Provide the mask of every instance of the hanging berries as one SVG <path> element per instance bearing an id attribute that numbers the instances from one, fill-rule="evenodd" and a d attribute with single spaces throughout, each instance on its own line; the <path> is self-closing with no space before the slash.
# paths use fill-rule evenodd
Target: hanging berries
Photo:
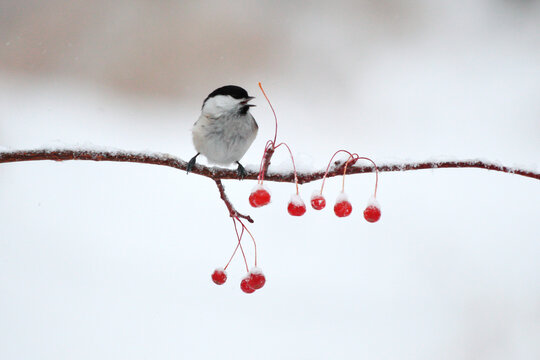
<path id="1" fill-rule="evenodd" d="M 348 168 L 351 174 L 351 168 L 359 160 L 365 160 L 371 162 L 376 175 L 375 186 L 373 196 L 363 213 L 365 219 L 369 222 L 377 222 L 381 215 L 380 207 L 376 200 L 378 181 L 378 169 L 376 164 L 370 159 L 345 150 L 338 150 L 332 155 L 322 179 L 321 189 L 313 193 L 310 200 L 311 207 L 316 210 L 323 210 L 326 206 L 326 200 L 323 194 L 325 181 L 333 165 L 331 176 L 337 176 L 338 172 L 343 174 L 341 192 L 336 199 L 333 209 L 337 217 L 348 217 L 352 212 L 353 208 L 345 193 L 345 180 Z M 239 248 L 241 252 L 247 273 L 240 283 L 241 290 L 245 293 L 250 294 L 264 287 L 266 279 L 261 269 L 257 267 L 257 245 L 253 236 L 232 209 L 231 213 L 238 241 L 235 249 L 227 264 L 224 268 L 216 268 L 212 274 L 212 280 L 215 284 L 222 285 L 227 281 L 226 270 Z M 294 156 L 289 146 L 284 142 L 277 144 L 277 116 L 260 83 L 258 83 L 274 114 L 276 126 L 273 140 L 267 141 L 261 160 L 257 184 L 252 190 L 249 197 L 249 202 L 251 206 L 256 208 L 264 206 L 271 202 L 271 193 L 263 184 L 271 156 L 281 145 L 288 150 L 291 160 L 294 174 L 294 180 L 296 191 L 292 195 L 287 205 L 287 210 L 290 215 L 298 217 L 304 215 L 307 209 L 305 204 L 299 193 L 299 181 Z M 254 266 L 249 270 L 248 263 L 242 245 L 242 237 L 246 231 L 253 241 L 254 253 Z M 335 156 L 342 152 L 348 155 L 345 161 L 332 162 Z M 286 174 L 277 181 L 290 181 Z M 305 177 L 301 180 L 307 181 L 314 180 L 309 177 Z M 241 225 L 240 232 L 237 223 Z M 371 169 L 361 169 L 365 171 Z"/>
<path id="2" fill-rule="evenodd" d="M 246 293 L 251 293 L 263 287 L 266 281 L 266 279 L 261 269 L 257 267 L 257 246 L 254 237 L 241 220 L 237 217 L 232 217 L 233 223 L 238 242 L 229 260 L 224 268 L 218 268 L 214 270 L 211 277 L 213 282 L 218 285 L 221 285 L 225 283 L 227 279 L 226 270 L 230 264 L 236 253 L 240 248 L 244 262 L 245 268 L 248 273 L 241 282 L 240 286 L 242 291 Z M 245 253 L 241 241 L 246 231 L 253 241 L 254 253 L 254 266 L 249 272 L 249 269 Z M 241 224 L 241 230 L 238 229 L 237 223 Z"/>

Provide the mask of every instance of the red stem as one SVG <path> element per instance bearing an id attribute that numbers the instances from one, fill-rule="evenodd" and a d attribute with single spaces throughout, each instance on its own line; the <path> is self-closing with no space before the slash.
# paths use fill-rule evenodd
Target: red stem
<path id="1" fill-rule="evenodd" d="M 370 161 L 373 165 L 375 169 L 376 180 L 374 192 L 374 198 L 376 198 L 377 191 L 378 185 L 379 171 L 377 166 L 375 162 L 370 159 L 366 157 L 358 157 L 358 160 L 365 160 Z"/>
<path id="2" fill-rule="evenodd" d="M 280 143 L 279 145 L 275 146 L 275 150 L 276 149 L 282 145 L 283 145 L 287 148 L 291 158 L 294 172 L 294 176 L 296 188 L 296 194 L 299 195 L 299 190 L 297 173 L 294 158 L 292 152 L 289 146 L 285 143 Z"/>
<path id="3" fill-rule="evenodd" d="M 348 159 L 354 155 L 349 152 L 350 151 L 344 150 L 337 150 L 332 156 L 329 162 L 323 177 L 322 178 L 322 182 L 320 194 L 322 195 L 324 186 L 325 185 L 325 181 L 329 172 L 329 169 L 332 163 L 332 161 L 337 154 L 341 152 L 344 152 L 350 155 Z"/>
<path id="4" fill-rule="evenodd" d="M 238 241 L 238 245 L 240 248 L 244 261 L 246 268 L 246 272 L 249 272 L 249 268 L 248 266 L 246 257 L 241 244 L 241 240 L 242 236 L 239 236 L 237 227 L 235 219 L 236 220 L 240 220 L 237 218 L 233 218 L 233 222 L 236 234 L 237 234 Z M 242 230 L 242 234 L 243 236 L 243 232 Z"/>
<path id="5" fill-rule="evenodd" d="M 243 235 L 243 228 L 242 231 L 239 237 L 238 238 L 238 233 L 237 235 L 238 241 L 236 246 L 229 260 L 224 268 L 225 271 L 229 265 L 234 257 L 238 249 L 241 245 L 241 239 Z"/>
<path id="6" fill-rule="evenodd" d="M 261 82 L 258 83 L 258 84 L 261 90 L 271 109 L 273 113 L 275 120 L 275 131 L 274 138 L 272 142 L 274 144 L 276 143 L 277 139 L 278 125 L 277 116 L 273 107 L 262 86 Z"/>
<path id="7" fill-rule="evenodd" d="M 244 229 L 247 231 L 251 238 L 253 242 L 254 248 L 254 266 L 257 267 L 257 247 L 256 242 L 253 236 L 249 230 L 243 223 L 240 219 L 237 219 L 243 227 L 242 231 L 243 233 Z"/>
<path id="8" fill-rule="evenodd" d="M 355 154 L 350 155 L 345 164 L 344 169 L 342 183 L 342 193 L 344 193 L 345 178 L 348 164 L 349 164 L 349 162 L 353 160 L 355 156 L 358 158 L 358 156 L 355 152 Z"/>

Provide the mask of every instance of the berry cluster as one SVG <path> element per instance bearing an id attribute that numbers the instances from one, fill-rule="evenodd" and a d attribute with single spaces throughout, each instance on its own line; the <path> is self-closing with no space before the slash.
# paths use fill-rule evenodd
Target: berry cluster
<path id="1" fill-rule="evenodd" d="M 240 286 L 243 292 L 248 293 L 252 293 L 257 290 L 263 287 L 266 283 L 266 279 L 262 271 L 258 268 L 253 268 L 242 280 Z"/>
<path id="2" fill-rule="evenodd" d="M 257 267 L 257 249 L 254 237 L 239 218 L 235 215 L 233 222 L 238 241 L 233 253 L 225 267 L 215 269 L 211 276 L 213 282 L 218 285 L 223 285 L 227 280 L 226 270 L 239 248 L 241 250 L 247 274 L 240 282 L 240 288 L 245 293 L 252 293 L 266 285 L 266 279 L 260 268 Z M 339 217 L 348 217 L 352 212 L 353 208 L 345 192 L 345 178 L 348 166 L 352 166 L 359 160 L 365 160 L 371 162 L 375 170 L 376 177 L 375 188 L 373 195 L 364 211 L 364 218 L 369 222 L 377 222 L 381 215 L 380 207 L 376 199 L 378 180 L 378 167 L 371 159 L 343 150 L 338 150 L 331 158 L 323 177 L 320 191 L 315 191 L 311 198 L 311 207 L 316 210 L 323 210 L 326 206 L 326 200 L 323 194 L 324 184 L 335 156 L 341 152 L 347 153 L 348 157 L 344 164 L 336 162 L 334 166 L 343 166 L 343 179 L 341 192 L 338 196 L 334 205 L 334 213 Z M 299 193 L 298 179 L 293 155 L 291 150 L 287 144 L 282 142 L 276 145 L 277 135 L 277 116 L 260 82 L 259 85 L 260 89 L 271 107 L 275 120 L 275 132 L 274 139 L 267 142 L 264 151 L 259 170 L 258 183 L 252 190 L 249 197 L 250 206 L 257 208 L 267 205 L 271 202 L 270 190 L 263 185 L 267 161 L 275 150 L 282 146 L 288 150 L 293 166 L 296 192 L 292 194 L 287 206 L 287 210 L 290 215 L 298 217 L 306 214 L 307 208 Z M 253 241 L 254 249 L 254 267 L 249 269 L 244 250 L 241 243 L 244 232 L 248 233 Z M 237 223 L 243 227 L 239 233 Z"/>
<path id="3" fill-rule="evenodd" d="M 324 209 L 326 205 L 326 200 L 323 195 L 324 184 L 334 158 L 338 153 L 343 152 L 349 155 L 344 165 L 342 189 L 336 200 L 334 207 L 334 213 L 339 217 L 346 217 L 350 215 L 353 208 L 344 191 L 345 183 L 345 176 L 349 165 L 353 165 L 359 160 L 365 160 L 371 162 L 375 170 L 376 176 L 375 190 L 372 198 L 364 211 L 364 218 L 369 222 L 377 222 L 381 215 L 380 207 L 376 201 L 376 197 L 378 182 L 378 169 L 376 164 L 370 159 L 366 157 L 361 157 L 355 153 L 351 153 L 345 150 L 339 150 L 334 153 L 329 162 L 325 173 L 323 179 L 320 192 L 314 192 L 311 198 L 311 204 L 313 209 L 318 210 Z M 263 185 L 267 155 L 281 146 L 286 147 L 290 155 L 293 167 L 296 188 L 296 192 L 292 195 L 288 203 L 287 208 L 288 213 L 292 216 L 301 216 L 305 214 L 307 210 L 305 203 L 300 196 L 296 168 L 292 151 L 286 143 L 281 143 L 276 146 L 278 124 L 276 113 L 260 82 L 259 86 L 273 113 L 275 121 L 275 130 L 274 139 L 267 142 L 264 150 L 259 169 L 258 184 L 252 191 L 249 197 L 249 203 L 254 207 L 261 207 L 270 203 L 271 197 L 269 190 Z"/>
<path id="4" fill-rule="evenodd" d="M 243 292 L 250 294 L 263 287 L 266 282 L 266 278 L 262 272 L 259 268 L 254 268 L 241 280 L 240 287 Z M 218 285 L 222 285 L 226 282 L 227 278 L 227 274 L 223 268 L 218 268 L 212 273 L 211 277 L 214 283 Z"/>
<path id="5" fill-rule="evenodd" d="M 348 166 L 354 164 L 359 160 L 366 160 L 372 163 L 375 169 L 376 177 L 375 189 L 373 195 L 364 211 L 364 218 L 371 223 L 376 222 L 380 219 L 381 213 L 380 207 L 376 199 L 376 195 L 378 183 L 378 170 L 376 165 L 371 159 L 353 154 L 345 150 L 339 150 L 331 158 L 322 181 L 321 190 L 314 192 L 311 198 L 311 205 L 313 209 L 318 210 L 324 209 L 326 205 L 326 200 L 323 194 L 324 184 L 334 158 L 339 152 L 346 152 L 349 156 L 344 165 L 338 164 L 344 167 L 343 176 L 342 189 L 336 200 L 334 207 L 334 212 L 337 217 L 346 217 L 350 215 L 353 209 L 352 205 L 344 191 L 345 185 L 345 178 Z M 265 149 L 259 172 L 258 183 L 253 189 L 249 197 L 250 206 L 257 207 L 265 206 L 270 203 L 271 197 L 269 190 L 263 185 L 264 177 L 264 160 L 269 149 L 275 150 L 282 145 L 286 147 L 289 151 L 293 165 L 295 179 L 296 191 L 291 197 L 288 203 L 287 208 L 288 213 L 292 216 L 301 216 L 305 214 L 307 210 L 306 205 L 299 194 L 299 190 L 295 165 L 294 158 L 290 149 L 286 143 L 282 143 L 274 147 L 274 141 L 269 141 Z"/>
<path id="6" fill-rule="evenodd" d="M 375 170 L 376 177 L 375 188 L 373 196 L 370 200 L 364 212 L 364 218 L 369 222 L 377 222 L 381 215 L 380 206 L 376 200 L 376 196 L 378 184 L 378 169 L 376 164 L 370 159 L 366 157 L 359 157 L 356 153 L 352 154 L 345 150 L 338 150 L 331 158 L 322 181 L 321 190 L 314 192 L 311 198 L 311 204 L 313 209 L 317 210 L 321 210 L 326 206 L 326 201 L 323 195 L 323 191 L 326 178 L 333 160 L 336 155 L 341 152 L 346 152 L 349 156 L 344 165 L 342 189 L 336 200 L 334 207 L 334 213 L 339 217 L 346 217 L 350 215 L 353 209 L 344 190 L 345 188 L 345 179 L 347 167 L 354 164 L 359 160 L 366 160 L 372 163 Z"/>
<path id="7" fill-rule="evenodd" d="M 257 251 L 255 239 L 243 223 L 238 217 L 234 217 L 233 222 L 238 241 L 235 249 L 233 253 L 225 267 L 215 269 L 211 276 L 213 282 L 218 285 L 223 285 L 227 279 L 226 269 L 229 266 L 237 251 L 240 247 L 247 273 L 247 275 L 241 280 L 240 287 L 243 292 L 248 294 L 252 293 L 261 288 L 265 285 L 266 279 L 261 269 L 257 267 Z M 255 256 L 255 262 L 254 266 L 250 271 L 248 266 L 247 261 L 241 242 L 245 231 L 248 233 L 253 241 Z M 243 227 L 240 233 L 238 232 L 237 222 Z"/>

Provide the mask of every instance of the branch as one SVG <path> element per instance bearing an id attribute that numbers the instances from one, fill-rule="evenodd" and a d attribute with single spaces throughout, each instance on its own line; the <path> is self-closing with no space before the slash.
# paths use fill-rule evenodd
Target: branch
<path id="1" fill-rule="evenodd" d="M 185 171 L 188 163 L 181 159 L 168 154 L 158 153 L 145 153 L 121 151 L 75 150 L 62 149 L 56 150 L 38 149 L 35 150 L 0 151 L 0 163 L 43 160 L 65 161 L 70 160 L 82 160 L 128 162 L 158 165 L 171 167 Z M 477 160 L 461 160 L 459 161 L 446 161 L 416 162 L 392 164 L 382 164 L 378 166 L 379 172 L 387 172 L 447 168 L 476 168 L 496 171 L 513 174 L 540 180 L 540 173 Z M 204 176 L 214 180 L 239 179 L 236 170 L 195 165 L 192 173 Z M 278 182 L 294 182 L 294 176 L 293 172 L 281 173 L 274 173 L 270 170 L 264 180 Z M 322 179 L 324 170 L 314 172 L 298 174 L 298 181 L 302 184 Z M 376 171 L 372 165 L 355 166 L 347 167 L 347 174 L 353 174 L 370 173 Z M 344 163 L 336 162 L 326 177 L 342 176 Z M 256 180 L 258 176 L 258 171 L 246 170 L 247 174 L 243 179 Z M 267 154 L 269 163 L 271 155 Z"/>
<path id="2" fill-rule="evenodd" d="M 267 149 L 263 162 L 264 176 L 265 177 L 267 176 L 269 167 L 270 167 L 271 161 L 271 159 L 275 151 L 275 149 L 273 143 L 272 143 L 271 147 Z"/>
<path id="3" fill-rule="evenodd" d="M 220 179 L 214 179 L 220 193 L 220 196 L 222 200 L 223 200 L 229 211 L 230 216 L 234 218 L 234 217 L 238 217 L 246 219 L 248 222 L 252 223 L 255 221 L 249 216 L 247 216 L 242 214 L 235 210 L 235 209 L 230 201 L 227 196 L 223 185 Z"/>
<path id="4" fill-rule="evenodd" d="M 139 163 L 166 166 L 185 171 L 188 163 L 179 158 L 164 153 L 144 153 L 120 151 L 79 150 L 59 149 L 54 150 L 38 149 L 35 150 L 0 151 L 0 163 L 45 160 L 61 161 L 76 160 L 106 161 Z M 540 180 L 540 174 L 530 171 L 508 167 L 486 162 L 473 160 L 474 161 L 459 161 L 429 162 L 394 164 L 385 164 L 378 166 L 379 171 L 401 171 L 444 168 L 479 168 L 524 176 Z M 243 218 L 251 223 L 255 222 L 250 216 L 239 213 L 234 207 L 228 198 L 221 180 L 226 179 L 239 179 L 236 170 L 195 165 L 191 173 L 208 177 L 215 181 L 221 197 L 227 208 L 230 216 Z M 279 182 L 294 182 L 294 173 L 272 173 L 268 171 L 271 158 L 274 152 L 273 146 L 267 152 L 264 159 L 265 173 L 265 180 Z M 321 179 L 325 176 L 323 171 L 298 174 L 298 182 L 302 184 Z M 376 171 L 372 165 L 366 166 L 352 166 L 347 168 L 347 174 L 370 173 Z M 334 177 L 342 174 L 346 163 L 336 161 L 326 177 Z M 244 179 L 257 180 L 259 174 L 255 171 L 248 171 Z"/>

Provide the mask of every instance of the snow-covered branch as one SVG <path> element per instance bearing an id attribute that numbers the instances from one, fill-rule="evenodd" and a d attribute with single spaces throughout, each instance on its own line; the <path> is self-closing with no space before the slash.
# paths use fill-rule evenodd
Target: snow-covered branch
<path id="1" fill-rule="evenodd" d="M 62 161 L 77 160 L 126 162 L 167 166 L 186 171 L 188 163 L 181 159 L 168 154 L 133 152 L 114 150 L 79 149 L 36 149 L 34 150 L 0 151 L 0 163 L 45 160 Z M 540 174 L 534 172 L 476 160 L 464 161 L 438 161 L 394 164 L 383 164 L 378 166 L 378 171 L 399 171 L 444 168 L 477 168 L 515 174 L 540 180 Z M 195 165 L 191 172 L 214 180 L 220 193 L 220 197 L 225 204 L 232 218 L 243 218 L 250 222 L 254 222 L 250 216 L 239 213 L 228 198 L 221 180 L 226 179 L 239 179 L 236 170 Z M 269 169 L 270 161 L 274 151 L 272 146 L 266 153 L 263 161 L 264 165 L 265 180 L 279 182 L 295 182 L 294 173 L 290 171 L 282 172 L 274 172 Z M 324 170 L 307 173 L 301 173 L 297 175 L 298 183 L 305 183 L 322 179 L 325 174 Z M 376 171 L 373 165 L 364 166 L 355 165 L 347 167 L 346 174 L 370 173 Z M 336 161 L 328 172 L 327 177 L 342 175 L 345 169 L 345 162 Z M 244 179 L 257 180 L 259 176 L 259 172 L 248 170 Z"/>
<path id="2" fill-rule="evenodd" d="M 167 166 L 186 171 L 187 162 L 177 157 L 168 154 L 158 153 L 149 153 L 122 151 L 104 151 L 88 149 L 79 149 L 75 150 L 65 149 L 36 149 L 32 150 L 0 151 L 0 163 L 45 160 L 61 161 L 74 160 L 82 160 L 127 162 Z M 523 176 L 540 180 L 540 173 L 529 170 L 521 169 L 478 160 L 457 160 L 455 161 L 435 161 L 379 164 L 377 169 L 381 172 L 386 172 L 448 168 L 476 168 L 501 172 Z M 191 172 L 216 180 L 238 179 L 237 170 L 196 165 Z M 265 177 L 265 181 L 284 182 L 294 182 L 294 175 L 292 171 L 284 172 L 273 172 L 271 167 Z M 322 179 L 324 175 L 324 170 L 298 174 L 298 182 L 302 184 Z M 356 165 L 347 167 L 347 174 L 371 173 L 375 171 L 372 165 Z M 344 163 L 337 161 L 329 171 L 327 177 L 335 177 L 343 174 Z M 259 175 L 258 171 L 246 170 L 247 174 L 243 179 L 256 180 Z"/>

